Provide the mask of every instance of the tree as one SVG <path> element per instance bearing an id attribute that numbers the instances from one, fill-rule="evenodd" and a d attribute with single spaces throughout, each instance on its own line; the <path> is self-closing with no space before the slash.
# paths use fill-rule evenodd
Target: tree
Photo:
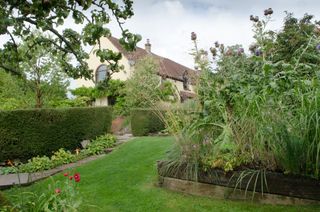
<path id="1" fill-rule="evenodd" d="M 26 38 L 17 50 L 20 55 L 25 55 L 27 57 L 21 58 L 20 67 L 24 74 L 27 79 L 27 83 L 29 86 L 35 97 L 35 107 L 40 109 L 43 105 L 45 100 L 52 100 L 58 98 L 66 98 L 67 87 L 69 86 L 69 81 L 66 80 L 67 76 L 65 72 L 63 72 L 63 64 L 66 60 L 68 62 L 66 57 L 63 62 L 61 59 L 61 52 L 55 54 L 53 53 L 54 47 L 52 44 L 42 45 L 43 46 L 38 45 L 30 49 L 29 47 L 35 41 L 33 40 L 38 38 L 42 39 L 46 39 L 47 38 L 39 34 L 39 32 L 34 32 L 32 35 Z"/>
<path id="2" fill-rule="evenodd" d="M 88 58 L 88 54 L 83 50 L 83 45 L 91 45 L 100 44 L 100 38 L 104 36 L 110 36 L 111 32 L 105 25 L 111 21 L 112 14 L 117 22 L 122 32 L 122 37 L 119 42 L 128 50 L 132 50 L 136 47 L 137 42 L 141 40 L 141 36 L 130 33 L 128 30 L 123 28 L 124 21 L 133 16 L 132 0 L 122 0 L 122 4 L 109 0 L 34 0 L 30 1 L 20 0 L 9 0 L 5 1 L 0 1 L 0 35 L 8 35 L 10 38 L 0 50 L 0 68 L 13 74 L 19 75 L 23 75 L 19 64 L 26 55 L 22 55 L 18 50 L 19 42 L 23 37 L 32 37 L 32 31 L 36 28 L 44 33 L 50 34 L 50 37 L 35 37 L 34 42 L 28 47 L 31 49 L 37 46 L 51 44 L 54 48 L 52 54 L 60 53 L 62 69 L 72 78 L 84 77 L 86 79 L 92 78 L 92 70 L 89 70 L 88 65 L 85 60 Z M 121 58 L 121 54 L 107 49 L 97 49 L 96 54 L 102 62 L 108 61 L 109 69 L 115 72 L 120 70 L 118 63 Z M 61 33 L 58 27 L 63 25 L 65 20 L 70 17 L 74 24 L 83 26 L 82 31 L 79 33 L 71 28 L 64 28 Z M 68 62 L 70 57 L 76 60 L 76 65 Z"/>
<path id="3" fill-rule="evenodd" d="M 149 107 L 156 103 L 159 99 L 159 94 L 158 89 L 160 85 L 160 78 L 155 74 L 158 72 L 159 66 L 153 58 L 149 57 L 145 57 L 139 61 L 136 65 L 131 77 L 127 80 L 126 85 L 126 104 L 128 108 L 145 107 Z"/>
<path id="4" fill-rule="evenodd" d="M 21 79 L 11 75 L 10 73 L 0 72 L 0 110 L 9 110 L 21 108 L 26 108 L 30 106 L 29 92 L 28 91 L 23 80 Z"/>

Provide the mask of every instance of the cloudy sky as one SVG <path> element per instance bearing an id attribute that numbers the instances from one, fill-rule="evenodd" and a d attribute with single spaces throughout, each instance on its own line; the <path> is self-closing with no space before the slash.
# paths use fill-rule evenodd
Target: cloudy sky
<path id="1" fill-rule="evenodd" d="M 293 12 L 297 17 L 301 17 L 304 13 L 319 14 L 320 8 L 320 0 L 254 0 L 177 0 L 134 0 L 134 6 L 135 16 L 124 25 L 133 32 L 141 34 L 144 37 L 139 46 L 143 47 L 146 39 L 149 38 L 152 44 L 152 51 L 162 56 L 167 57 L 190 67 L 194 67 L 192 58 L 189 54 L 193 46 L 190 39 L 190 33 L 193 31 L 197 33 L 200 47 L 208 49 L 216 40 L 227 45 L 242 44 L 246 47 L 253 41 L 251 28 L 252 24 L 249 20 L 250 14 L 263 16 L 263 10 L 267 8 L 272 7 L 274 11 L 273 20 L 270 24 L 270 29 L 279 29 L 285 16 L 284 11 Z M 114 27 L 114 34 L 119 36 L 119 31 Z M 317 15 L 316 19 L 320 19 Z"/>

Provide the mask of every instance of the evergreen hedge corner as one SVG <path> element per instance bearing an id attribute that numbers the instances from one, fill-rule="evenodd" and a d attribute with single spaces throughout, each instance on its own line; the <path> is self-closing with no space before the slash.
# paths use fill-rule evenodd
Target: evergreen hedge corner
<path id="1" fill-rule="evenodd" d="M 38 155 L 41 156 L 46 155 L 51 156 L 52 152 L 62 148 L 72 151 L 79 147 L 82 140 L 95 138 L 96 136 L 110 132 L 112 117 L 112 109 L 109 107 L 90 107 L 86 108 L 74 108 L 52 109 L 36 109 L 24 110 L 0 111 L 0 162 L 9 159 L 19 159 L 24 161 Z"/>
<path id="2" fill-rule="evenodd" d="M 149 134 L 150 133 L 155 133 L 165 129 L 165 126 L 163 122 L 158 116 L 154 110 L 150 109 L 133 109 L 131 112 L 131 130 L 133 135 L 136 136 L 144 136 Z"/>

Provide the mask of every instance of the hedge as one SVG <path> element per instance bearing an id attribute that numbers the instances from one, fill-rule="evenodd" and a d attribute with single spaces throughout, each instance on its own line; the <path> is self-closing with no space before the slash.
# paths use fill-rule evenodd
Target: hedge
<path id="1" fill-rule="evenodd" d="M 133 135 L 136 136 L 142 136 L 147 135 L 150 133 L 155 133 L 165 129 L 165 125 L 159 117 L 154 110 L 148 109 L 133 109 L 131 112 L 131 130 Z"/>
<path id="2" fill-rule="evenodd" d="M 36 109 L 26 110 L 0 111 L 0 162 L 9 159 L 19 159 L 24 161 L 35 156 L 51 155 L 53 151 L 63 148 L 70 150 L 74 150 L 79 147 L 82 140 L 95 138 L 98 135 L 100 135 L 110 131 L 112 118 L 112 110 L 108 107 L 90 107 L 86 108 L 75 108 L 53 109 Z"/>

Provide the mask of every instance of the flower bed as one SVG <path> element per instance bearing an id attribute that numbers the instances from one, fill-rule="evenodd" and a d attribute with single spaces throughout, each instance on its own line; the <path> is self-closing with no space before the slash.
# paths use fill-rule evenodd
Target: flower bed
<path id="1" fill-rule="evenodd" d="M 299 199 L 319 201 L 317 202 L 320 203 L 320 181 L 318 180 L 296 176 L 285 175 L 281 173 L 258 171 L 260 170 L 253 170 L 235 171 L 225 172 L 219 169 L 211 169 L 206 171 L 199 169 L 197 176 L 197 182 L 206 184 L 207 186 L 214 185 L 222 186 L 226 188 L 232 188 L 232 190 L 228 189 L 224 192 L 231 194 L 230 191 L 243 190 L 243 196 L 250 198 L 254 198 L 254 196 L 262 196 L 268 194 L 278 195 L 280 199 L 282 198 L 289 197 L 296 201 Z M 160 178 L 160 184 L 163 183 L 164 178 L 173 178 L 182 180 L 195 181 L 195 179 L 191 179 L 186 173 L 186 166 L 175 167 L 175 171 L 166 171 L 165 162 L 160 160 L 158 163 L 158 171 Z M 225 198 L 229 198 L 227 194 Z"/>
<path id="2" fill-rule="evenodd" d="M 54 154 L 51 158 L 45 156 L 32 158 L 28 163 L 20 165 L 16 167 L 13 166 L 9 168 L 1 168 L 7 171 L 2 174 L 0 174 L 0 188 L 6 188 L 10 187 L 14 185 L 28 185 L 34 182 L 50 176 L 67 169 L 76 167 L 80 165 L 99 158 L 105 154 L 109 153 L 114 149 L 110 147 L 113 147 L 122 143 L 121 141 L 117 142 L 115 137 L 111 135 L 106 135 L 98 137 L 89 144 L 84 149 L 77 151 L 77 154 L 72 154 L 63 150 L 60 150 Z M 58 157 L 62 155 L 64 157 Z M 59 153 L 63 152 L 63 154 Z"/>

